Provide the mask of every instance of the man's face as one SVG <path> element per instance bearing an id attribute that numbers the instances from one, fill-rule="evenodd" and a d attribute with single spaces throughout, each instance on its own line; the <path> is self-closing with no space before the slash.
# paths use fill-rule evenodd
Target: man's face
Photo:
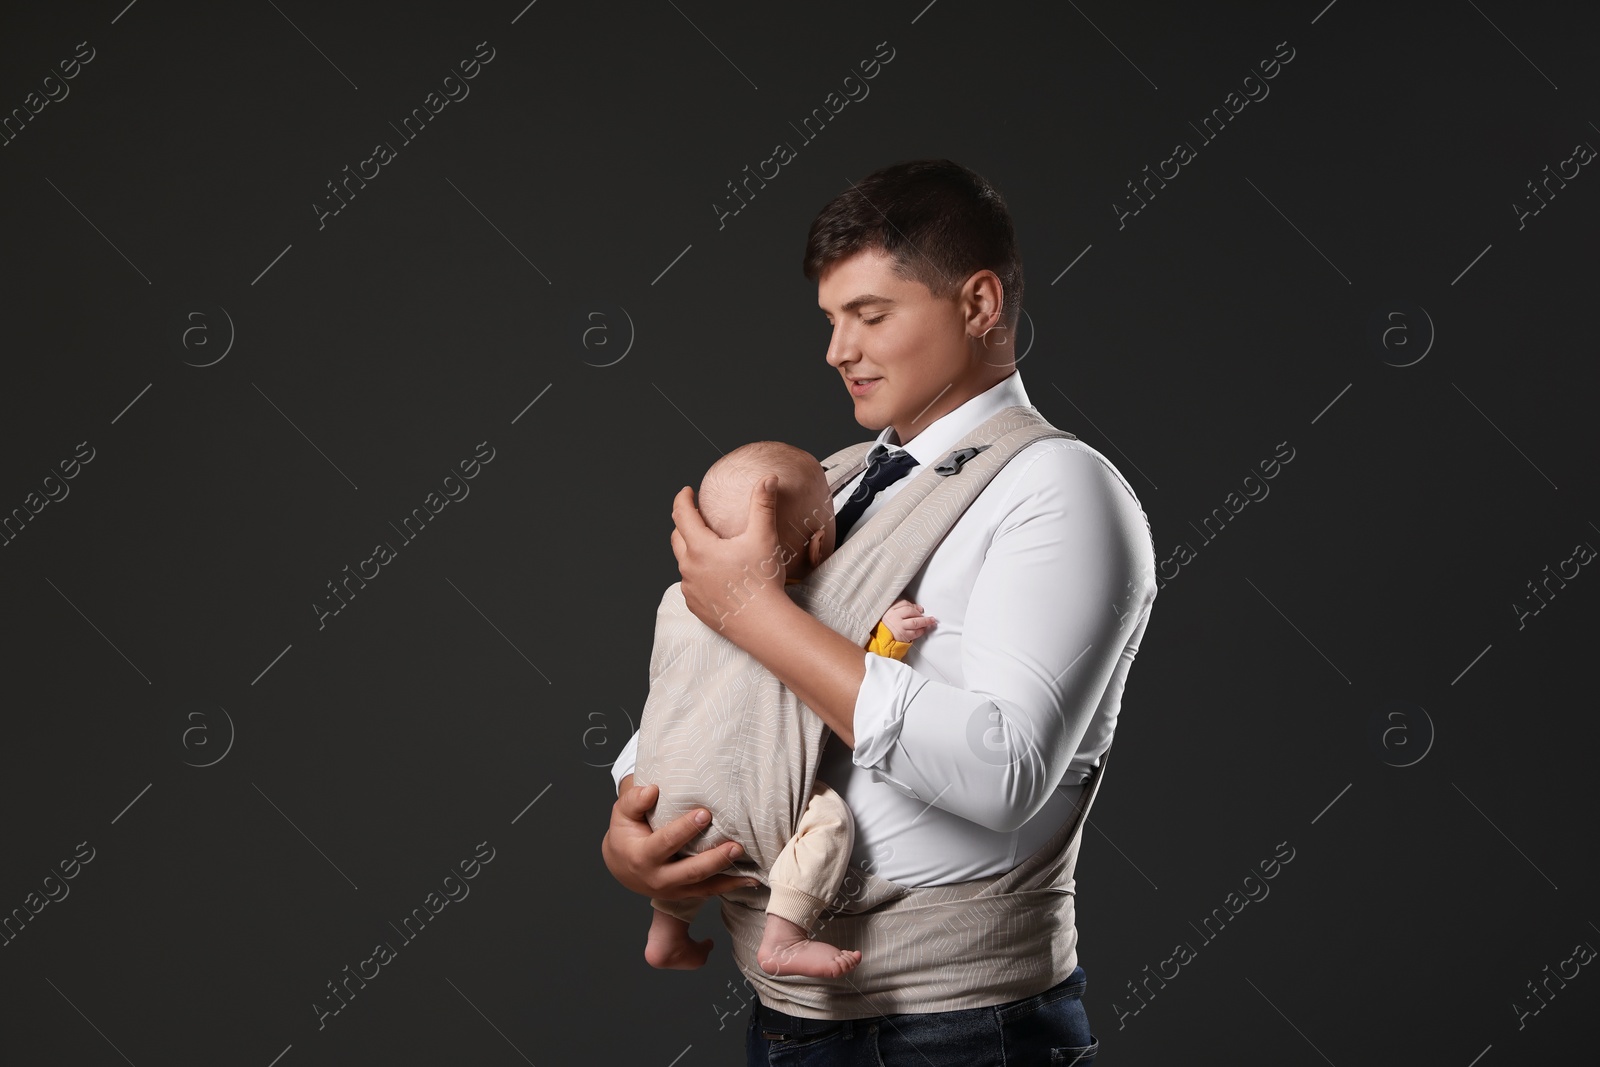
<path id="1" fill-rule="evenodd" d="M 908 443 L 920 430 L 973 395 L 966 386 L 981 369 L 971 353 L 961 293 L 939 299 L 921 282 L 903 279 L 893 271 L 893 259 L 879 249 L 865 249 L 831 266 L 818 280 L 818 301 L 833 330 L 826 361 L 840 372 L 854 401 L 857 423 L 874 431 L 893 425 L 900 444 Z"/>

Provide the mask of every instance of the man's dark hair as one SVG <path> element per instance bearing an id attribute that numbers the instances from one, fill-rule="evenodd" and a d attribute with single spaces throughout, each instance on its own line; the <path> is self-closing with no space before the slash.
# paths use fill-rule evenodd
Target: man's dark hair
<path id="1" fill-rule="evenodd" d="M 922 283 L 938 297 L 951 297 L 976 270 L 990 269 L 999 277 L 1003 288 L 1002 324 L 1015 325 L 1023 299 L 1023 271 L 1010 213 L 1001 195 L 980 175 L 948 159 L 923 159 L 894 164 L 877 170 L 831 200 L 816 216 L 808 234 L 803 263 L 805 278 L 815 283 L 830 266 L 865 249 L 878 248 L 893 259 L 897 276 Z"/>

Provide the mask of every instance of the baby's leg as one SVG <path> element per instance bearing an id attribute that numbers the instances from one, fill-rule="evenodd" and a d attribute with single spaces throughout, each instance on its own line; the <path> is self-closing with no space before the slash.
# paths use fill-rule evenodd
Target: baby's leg
<path id="1" fill-rule="evenodd" d="M 765 930 L 756 960 L 764 971 L 776 975 L 802 975 L 825 978 L 840 977 L 858 966 L 862 953 L 808 938 L 808 932 L 844 879 L 853 845 L 854 820 L 841 795 L 819 780 L 794 835 L 774 862 L 768 877 L 771 887 Z"/>
<path id="2" fill-rule="evenodd" d="M 689 936 L 690 923 L 704 898 L 687 898 L 682 900 L 652 900 L 653 921 L 647 937 L 646 959 L 651 966 L 664 969 L 696 969 L 704 965 L 713 942 L 710 938 L 695 943 Z"/>

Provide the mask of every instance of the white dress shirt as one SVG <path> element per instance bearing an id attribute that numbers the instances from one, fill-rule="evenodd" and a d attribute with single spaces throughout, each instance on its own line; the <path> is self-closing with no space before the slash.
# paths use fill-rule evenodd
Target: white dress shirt
<path id="1" fill-rule="evenodd" d="M 1002 469 L 960 518 L 903 593 L 939 622 L 898 661 L 863 651 L 866 671 L 854 709 L 855 750 L 830 737 L 817 776 L 841 793 L 855 816 L 856 834 L 852 863 L 891 881 L 914 887 L 963 881 L 1008 871 L 1038 848 L 1072 815 L 1084 781 L 1111 743 L 1127 675 L 1146 628 L 1157 589 L 1153 546 L 1146 517 L 1132 489 L 1106 457 L 1081 441 L 1053 438 L 1026 446 Z M 978 425 L 1006 407 L 1029 404 L 1019 373 L 1015 373 L 931 423 L 904 446 L 919 466 L 879 492 L 852 529 L 857 531 L 924 466 L 942 460 Z M 636 733 L 611 768 L 618 785 L 636 764 Z M 833 499 L 837 511 L 865 473 L 844 484 Z M 890 426 L 875 439 L 896 450 L 900 443 Z"/>

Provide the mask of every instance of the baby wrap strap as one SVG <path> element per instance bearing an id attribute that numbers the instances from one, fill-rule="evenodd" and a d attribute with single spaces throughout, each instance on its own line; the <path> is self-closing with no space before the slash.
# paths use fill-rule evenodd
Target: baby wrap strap
<path id="1" fill-rule="evenodd" d="M 768 975 L 756 962 L 769 890 L 763 885 L 722 895 L 722 918 L 733 936 L 736 962 L 766 1005 L 797 1016 L 838 1019 L 980 1007 L 1032 995 L 1064 979 L 1077 964 L 1073 877 L 1083 825 L 1108 757 L 1106 753 L 1082 791 L 1077 817 L 1062 826 L 1035 854 L 1002 875 L 942 886 L 910 888 L 851 866 L 836 910 L 825 912 L 813 934 L 840 947 L 861 950 L 863 962 L 840 980 Z M 920 470 L 802 583 L 789 587 L 797 603 L 853 642 L 864 643 L 878 619 L 914 579 L 943 538 L 996 474 L 1024 447 L 1044 438 L 1076 436 L 1053 427 L 1032 407 L 1014 406 L 997 413 L 966 436 L 947 458 Z M 873 441 L 844 448 L 822 461 L 835 494 L 863 469 Z M 819 719 L 801 704 L 806 757 L 799 803 L 808 797 L 815 778 L 816 754 L 829 734 Z"/>
<path id="2" fill-rule="evenodd" d="M 767 975 L 756 962 L 769 892 L 765 884 L 721 896 L 723 921 L 733 935 L 735 960 L 765 1004 L 797 1016 L 844 1019 L 892 1013 L 941 1011 L 995 1004 L 1040 992 L 1066 977 L 1077 963 L 1073 896 L 1080 823 L 1074 820 L 1018 867 L 995 877 L 936 887 L 905 888 L 852 866 L 835 911 L 826 912 L 815 933 L 832 943 L 864 952 L 857 970 L 837 980 Z M 690 854 L 736 839 L 747 853 L 732 872 L 762 877 L 792 835 L 813 790 L 827 726 L 759 663 L 689 611 L 676 582 L 661 597 L 650 669 L 651 687 L 642 718 L 635 781 L 660 784 L 660 798 L 648 818 L 655 828 L 700 805 L 713 812 L 713 823 L 684 848 Z M 1041 439 L 1075 437 L 1050 425 L 1032 406 L 1012 406 L 997 413 L 965 436 L 951 454 L 918 470 L 803 581 L 783 587 L 797 604 L 854 644 L 864 646 L 876 623 L 907 587 L 967 508 L 1021 449 Z M 872 441 L 843 448 L 822 462 L 835 493 L 863 469 Z M 1106 759 L 1103 754 L 1078 809 L 1086 815 Z"/>
<path id="3" fill-rule="evenodd" d="M 1107 750 L 1085 783 L 1073 817 L 1022 864 L 997 876 L 931 887 L 905 887 L 851 866 L 843 883 L 841 907 L 823 913 L 812 935 L 840 947 L 862 951 L 862 961 L 854 971 L 836 980 L 766 974 L 755 960 L 765 923 L 766 886 L 734 890 L 722 895 L 721 915 L 733 938 L 736 963 L 765 1005 L 792 1015 L 811 1018 L 856 1019 L 882 1015 L 962 1010 L 1026 998 L 1062 982 L 1078 964 L 1074 873 L 1084 826 L 1110 757 Z"/>

